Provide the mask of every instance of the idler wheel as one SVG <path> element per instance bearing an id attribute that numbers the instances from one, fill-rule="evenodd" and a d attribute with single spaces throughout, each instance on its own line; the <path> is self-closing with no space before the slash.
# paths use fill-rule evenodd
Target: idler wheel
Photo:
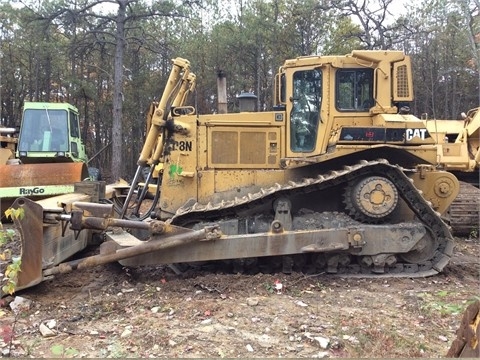
<path id="1" fill-rule="evenodd" d="M 397 254 L 405 261 L 414 264 L 419 264 L 429 260 L 433 257 L 438 246 L 437 241 L 432 237 L 428 231 L 418 242 L 410 252 L 402 254 Z"/>

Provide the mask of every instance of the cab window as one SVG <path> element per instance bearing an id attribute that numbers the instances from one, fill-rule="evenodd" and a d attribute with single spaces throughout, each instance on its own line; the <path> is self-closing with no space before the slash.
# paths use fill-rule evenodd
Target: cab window
<path id="1" fill-rule="evenodd" d="M 71 111 L 69 112 L 70 126 L 70 135 L 75 138 L 78 138 L 79 136 L 78 119 L 78 115 L 75 113 Z"/>
<path id="2" fill-rule="evenodd" d="M 290 116 L 290 128 L 291 134 L 290 145 L 292 152 L 310 152 L 314 150 L 316 142 L 318 129 L 321 101 L 322 73 L 318 70 L 314 69 L 312 70 L 298 71 L 293 74 L 293 83 L 292 110 Z"/>
<path id="3" fill-rule="evenodd" d="M 343 69 L 337 71 L 336 82 L 336 106 L 338 111 L 369 111 L 370 108 L 374 106 L 373 95 L 373 69 Z"/>
<path id="4" fill-rule="evenodd" d="M 21 132 L 19 138 L 19 151 L 40 151 L 44 152 L 57 151 L 68 151 L 68 132 L 67 112 L 63 110 L 37 109 L 27 109 L 24 113 Z"/>

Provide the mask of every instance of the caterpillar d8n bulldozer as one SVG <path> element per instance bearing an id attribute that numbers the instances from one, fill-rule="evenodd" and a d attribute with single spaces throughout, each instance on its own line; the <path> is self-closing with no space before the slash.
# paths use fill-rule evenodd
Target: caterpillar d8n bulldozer
<path id="1" fill-rule="evenodd" d="M 19 131 L 13 128 L 0 128 L 0 132 L 2 144 L 0 148 L 0 201 L 2 213 L 11 205 L 14 199 L 21 196 L 37 199 L 54 195 L 73 192 L 74 183 L 88 178 L 87 158 L 84 145 L 81 140 L 78 110 L 72 105 L 64 103 L 25 102 Z"/>
<path id="2" fill-rule="evenodd" d="M 195 85 L 195 78 L 186 59 L 175 59 L 164 93 L 149 115 L 150 126 L 128 194 L 111 202 L 65 201 L 59 196 L 57 211 L 49 211 L 40 203 L 19 197 L 12 207 L 24 209 L 25 217 L 15 220 L 23 235 L 22 270 L 19 274 L 18 288 L 29 286 L 55 274 L 113 261 L 128 267 L 157 264 L 215 263 L 235 270 L 262 271 L 320 271 L 347 276 L 408 277 L 429 276 L 441 272 L 449 262 L 454 246 L 452 234 L 444 216 L 459 192 L 460 184 L 451 171 L 472 172 L 479 168 L 478 134 L 480 122 L 478 112 L 471 116 L 453 142 L 447 141 L 444 133 L 432 131 L 426 122 L 409 113 L 406 104 L 413 100 L 410 58 L 400 51 L 354 51 L 346 56 L 309 56 L 288 60 L 280 67 L 275 79 L 274 107 L 271 111 L 259 112 L 251 111 L 202 115 L 186 102 Z M 61 235 L 54 243 L 45 241 L 44 228 L 56 227 L 80 234 L 88 228 L 103 232 L 104 239 L 98 255 L 59 263 L 51 260 L 53 249 L 61 247 Z M 161 174 L 156 179 L 156 191 L 150 206 L 143 206 L 154 172 Z M 142 186 L 138 186 L 144 170 L 149 170 Z"/>

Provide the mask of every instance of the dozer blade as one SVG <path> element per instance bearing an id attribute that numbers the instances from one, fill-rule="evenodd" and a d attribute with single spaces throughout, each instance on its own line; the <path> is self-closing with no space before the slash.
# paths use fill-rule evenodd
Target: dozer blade
<path id="1" fill-rule="evenodd" d="M 217 239 L 221 236 L 216 226 L 211 226 L 195 231 L 174 226 L 165 226 L 163 222 L 157 221 L 150 223 L 133 220 L 118 219 L 107 215 L 103 209 L 114 207 L 90 202 L 93 196 L 79 193 L 70 193 L 34 202 L 26 198 L 17 198 L 12 207 L 16 209 L 22 209 L 24 216 L 14 219 L 15 226 L 20 232 L 22 249 L 21 256 L 21 270 L 18 275 L 15 291 L 33 286 L 57 274 L 116 261 L 197 241 Z M 164 237 L 153 236 L 152 241 L 144 241 L 138 246 L 107 253 L 100 251 L 100 254 L 84 258 L 63 262 L 86 247 L 92 234 L 92 229 L 101 229 L 120 226 L 135 229 L 149 230 L 154 233 L 165 232 Z M 83 208 L 96 215 L 81 219 L 81 224 L 76 222 L 79 218 L 74 214 L 81 214 Z M 76 186 L 86 187 L 90 181 Z M 93 189 L 95 184 L 92 182 Z"/>
<path id="2" fill-rule="evenodd" d="M 35 202 L 26 198 L 17 198 L 11 207 L 15 209 L 23 209 L 24 216 L 12 219 L 20 234 L 21 248 L 21 270 L 18 275 L 16 291 L 33 286 L 45 280 L 44 270 L 59 264 L 86 247 L 91 236 L 91 230 L 86 230 L 76 233 L 68 228 L 65 222 L 55 219 L 64 212 L 64 208 L 71 208 L 73 202 L 80 201 L 89 201 L 92 196 L 81 193 L 71 193 L 53 197 Z"/>
<path id="3" fill-rule="evenodd" d="M 16 290 L 20 290 L 38 284 L 43 280 L 42 269 L 43 237 L 43 210 L 42 206 L 31 201 L 24 201 L 27 199 L 19 198 L 14 203 L 12 207 L 16 209 L 23 208 L 28 215 L 21 218 L 14 218 L 14 224 L 20 233 L 21 241 L 21 270 L 18 275 Z"/>

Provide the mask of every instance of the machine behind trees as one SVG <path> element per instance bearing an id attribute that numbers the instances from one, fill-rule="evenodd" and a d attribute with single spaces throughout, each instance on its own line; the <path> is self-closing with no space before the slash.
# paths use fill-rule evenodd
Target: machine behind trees
<path id="1" fill-rule="evenodd" d="M 18 198 L 12 207 L 24 210 L 25 217 L 15 220 L 22 234 L 22 270 L 18 275 L 17 289 L 31 286 L 55 274 L 113 261 L 129 266 L 217 261 L 219 265 L 235 271 L 320 271 L 347 276 L 414 277 L 435 275 L 445 268 L 453 252 L 453 239 L 446 216 L 460 189 L 459 181 L 452 172 L 471 173 L 478 171 L 480 114 L 473 109 L 456 136 L 441 131 L 409 113 L 408 102 L 413 100 L 410 58 L 400 51 L 354 51 L 346 56 L 310 56 L 287 60 L 275 76 L 275 103 L 272 111 L 200 115 L 186 100 L 196 84 L 188 60 L 176 58 L 161 99 L 153 105 L 148 119 L 149 127 L 134 179 L 126 196 L 113 186 L 84 196 L 80 190 L 68 197 L 48 198 L 49 204 Z M 105 236 L 98 255 L 66 262 L 60 250 L 91 229 Z M 145 205 L 151 184 L 156 190 L 149 206 Z M 478 201 L 472 211 L 478 220 Z"/>
<path id="2" fill-rule="evenodd" d="M 25 102 L 19 130 L 12 128 L 0 128 L 0 140 L 3 144 L 0 148 L 0 199 L 2 214 L 12 204 L 13 200 L 20 196 L 37 199 L 54 195 L 74 192 L 74 183 L 88 178 L 87 157 L 84 144 L 81 139 L 78 111 L 74 106 L 64 103 Z"/>

